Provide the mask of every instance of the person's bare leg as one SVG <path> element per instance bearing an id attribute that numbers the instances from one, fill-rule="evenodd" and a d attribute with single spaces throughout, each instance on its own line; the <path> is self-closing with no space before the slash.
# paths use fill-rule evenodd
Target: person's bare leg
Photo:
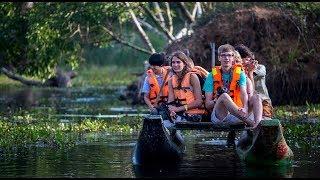
<path id="1" fill-rule="evenodd" d="M 239 107 L 234 103 L 232 99 L 227 93 L 223 93 L 217 100 L 215 105 L 214 110 L 218 119 L 223 120 L 223 118 L 227 115 L 227 111 L 228 111 L 233 115 L 237 117 L 242 121 L 251 126 L 255 125 L 253 123 L 253 122 L 247 119 L 246 115 L 245 115 L 240 112 L 239 111 Z"/>
<path id="2" fill-rule="evenodd" d="M 214 112 L 216 117 L 221 121 L 227 116 L 228 112 L 228 111 L 224 103 L 223 102 L 223 98 L 221 98 L 221 95 L 217 100 L 215 106 L 214 104 L 213 112 Z"/>
<path id="3" fill-rule="evenodd" d="M 248 112 L 247 119 L 251 121 L 253 124 L 253 125 L 251 126 L 256 127 L 256 124 L 253 122 L 255 122 L 254 119 L 250 119 L 251 115 L 252 113 L 253 115 L 253 105 L 252 100 L 250 97 L 248 100 Z"/>
<path id="4" fill-rule="evenodd" d="M 255 127 L 259 124 L 262 119 L 262 115 L 263 111 L 262 106 L 262 101 L 258 94 L 254 94 L 250 99 L 249 101 L 250 101 L 252 105 L 252 109 L 254 117 L 254 125 L 255 123 L 254 127 Z"/>

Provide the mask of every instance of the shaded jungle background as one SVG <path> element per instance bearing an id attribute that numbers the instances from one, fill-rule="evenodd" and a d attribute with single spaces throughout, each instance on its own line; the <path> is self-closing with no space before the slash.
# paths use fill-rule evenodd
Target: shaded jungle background
<path id="1" fill-rule="evenodd" d="M 277 105 L 284 104 L 303 104 L 307 102 L 315 103 L 319 102 L 320 93 L 319 89 L 320 85 L 320 68 L 319 53 L 320 47 L 318 43 L 320 33 L 318 25 L 319 17 L 309 14 L 302 20 L 295 16 L 289 10 L 252 7 L 254 8 L 241 9 L 223 14 L 218 14 L 212 18 L 209 22 L 198 28 L 191 37 L 186 37 L 169 45 L 165 50 L 169 53 L 178 50 L 189 49 L 190 55 L 195 62 L 209 70 L 211 67 L 211 53 L 210 42 L 217 43 L 217 47 L 222 44 L 228 43 L 234 45 L 242 43 L 248 46 L 255 54 L 256 59 L 267 67 L 267 72 L 266 81 L 273 104 Z M 217 65 L 220 62 L 216 61 Z"/>
<path id="2" fill-rule="evenodd" d="M 152 53 L 164 51 L 168 56 L 175 50 L 188 49 L 195 64 L 200 65 L 210 71 L 213 51 L 209 43 L 215 43 L 214 56 L 218 65 L 216 50 L 222 44 L 228 43 L 234 45 L 242 43 L 251 48 L 260 63 L 266 65 L 267 71 L 267 86 L 274 105 L 281 105 L 285 104 L 300 105 L 308 103 L 319 103 L 320 64 L 319 53 L 320 4 L 316 2 L 278 2 L 253 3 L 249 2 L 135 2 L 89 3 L 85 2 L 77 3 L 69 2 L 65 3 L 53 2 L 9 2 L 0 4 L 1 14 L 0 60 L 1 74 L 29 86 L 49 86 L 64 87 L 89 85 L 96 85 L 103 86 L 112 84 L 112 81 L 106 83 L 101 80 L 96 81 L 96 73 L 90 74 L 87 70 L 91 68 L 94 72 L 99 71 L 99 67 L 121 67 L 117 74 L 125 72 L 128 80 L 119 84 L 128 86 L 121 98 L 134 104 L 142 103 L 142 99 L 139 95 L 139 89 L 144 76 L 144 63 Z M 87 76 L 87 81 L 82 81 L 83 76 Z"/>
<path id="3" fill-rule="evenodd" d="M 164 52 L 169 56 L 173 50 L 187 48 L 196 64 L 210 70 L 212 58 L 210 43 L 215 43 L 215 52 L 219 45 L 226 43 L 234 44 L 243 43 L 252 48 L 258 60 L 267 66 L 267 83 L 274 105 L 285 104 L 289 106 L 276 106 L 274 119 L 280 119 L 284 126 L 287 141 L 294 150 L 295 162 L 289 173 L 289 177 L 318 177 L 320 128 L 318 124 L 320 111 L 319 94 L 319 49 L 318 42 L 320 3 L 314 2 L 184 2 L 0 2 L 0 11 L 0 158 L 1 176 L 7 177 L 136 177 L 131 166 L 131 153 L 142 127 L 143 115 L 149 113 L 139 94 L 139 88 L 144 76 L 144 63 L 153 52 Z M 282 176 L 265 169 L 251 169 L 247 174 L 241 173 L 246 170 L 234 155 L 229 156 L 231 151 L 226 150 L 223 145 L 226 134 L 214 134 L 200 132 L 185 132 L 190 147 L 181 171 L 173 174 L 180 176 L 210 175 L 261 176 Z M 303 106 L 292 106 L 299 103 Z M 270 168 L 276 171 L 280 169 Z"/>

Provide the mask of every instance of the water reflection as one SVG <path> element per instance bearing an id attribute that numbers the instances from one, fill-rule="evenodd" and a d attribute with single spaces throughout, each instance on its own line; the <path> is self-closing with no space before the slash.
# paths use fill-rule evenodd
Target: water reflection
<path id="1" fill-rule="evenodd" d="M 19 148 L 12 151 L 1 154 L 0 165 L 0 177 L 105 177 L 112 178 L 135 177 L 300 177 L 309 177 L 304 170 L 312 164 L 303 164 L 304 155 L 298 154 L 299 162 L 299 167 L 282 168 L 276 167 L 250 167 L 240 161 L 233 148 L 221 144 L 219 145 L 208 143 L 202 143 L 200 139 L 196 139 L 192 136 L 185 136 L 187 148 L 186 152 L 181 162 L 175 165 L 159 168 L 141 168 L 133 166 L 131 162 L 131 157 L 134 144 L 136 141 L 137 136 L 113 136 L 107 135 L 103 138 L 101 136 L 92 142 L 82 143 L 70 149 L 61 149 L 42 147 Z M 311 177 L 317 176 L 318 172 L 314 166 Z M 319 159 L 314 159 L 312 165 L 318 163 Z M 208 142 L 210 140 L 206 139 L 204 141 Z"/>
<path id="2" fill-rule="evenodd" d="M 180 176 L 186 176 L 209 177 L 244 177 L 243 167 L 245 167 L 236 154 L 234 148 L 226 146 L 227 145 L 222 143 L 227 141 L 223 139 L 221 143 L 216 143 L 218 140 L 214 139 L 215 143 L 197 143 L 200 141 L 196 139 L 192 140 L 189 140 L 188 144 L 192 147 L 189 151 L 184 159 L 184 161 L 181 165 L 179 173 Z"/>
<path id="3" fill-rule="evenodd" d="M 27 89 L 22 89 L 12 92 L 6 94 L 2 94 L 5 96 L 1 97 L 4 99 L 4 107 L 6 107 L 9 109 L 30 109 L 30 108 L 38 105 L 39 103 L 38 101 L 39 95 L 34 92 L 31 88 L 25 88 Z"/>
<path id="4" fill-rule="evenodd" d="M 246 177 L 274 177 L 289 178 L 293 177 L 293 172 L 294 174 L 293 168 L 294 170 L 293 166 L 289 165 L 291 166 L 246 166 Z"/>
<path id="5" fill-rule="evenodd" d="M 135 177 L 140 178 L 160 177 L 177 177 L 177 175 L 179 167 L 179 163 L 175 163 L 177 164 L 168 164 L 167 166 L 163 167 L 144 167 L 133 165 L 132 167 Z"/>
<path id="6" fill-rule="evenodd" d="M 6 154 L 7 157 L 3 158 L 0 162 L 0 177 L 132 177 L 130 162 L 131 148 L 130 146 L 118 147 L 108 147 L 105 143 L 91 143 L 79 145 L 73 148 L 69 149 L 37 148 L 38 147 L 20 149 L 13 154 Z"/>
<path id="7" fill-rule="evenodd" d="M 135 144 L 137 136 L 115 136 L 107 134 L 103 136 L 94 137 L 94 142 L 89 142 L 85 141 L 70 149 L 60 149 L 45 147 L 18 148 L 10 151 L 0 152 L 0 177 L 105 177 L 110 178 L 143 177 L 260 177 L 319 177 L 320 161 L 320 153 L 316 148 L 307 150 L 294 145 L 296 141 L 290 141 L 289 145 L 292 149 L 294 153 L 294 165 L 289 167 L 266 167 L 248 166 L 239 159 L 233 147 L 226 147 L 226 134 L 205 132 L 195 132 L 185 133 L 186 144 L 187 149 L 182 161 L 178 164 L 167 168 L 141 169 L 132 166 L 131 157 L 132 151 Z M 9 109 L 13 111 L 24 109 L 41 108 L 46 111 L 48 107 L 55 109 L 54 113 L 67 114 L 73 113 L 82 114 L 104 114 L 121 113 L 125 111 L 136 113 L 137 111 L 129 108 L 127 104 L 117 101 L 117 91 L 104 88 L 97 89 L 93 88 L 81 89 L 47 89 L 43 88 L 9 89 L 0 89 L 0 111 L 5 112 Z M 126 107 L 122 109 L 111 107 Z M 66 118 L 64 121 L 69 122 Z"/>
<path id="8" fill-rule="evenodd" d="M 209 140 L 202 140 L 195 138 L 192 136 L 187 136 L 186 140 L 187 151 L 181 163 L 167 167 L 150 167 L 144 168 L 137 166 L 132 166 L 136 177 L 274 177 L 293 177 L 293 166 L 284 166 L 280 167 L 274 166 L 265 167 L 254 166 L 250 166 L 241 161 L 236 153 L 234 147 L 228 147 L 225 139 L 216 138 Z"/>
<path id="9" fill-rule="evenodd" d="M 32 87 L 34 88 L 27 87 L 19 88 L 7 87 L 9 88 L 0 87 L 0 110 L 3 112 L 11 113 L 22 110 L 41 109 L 45 111 L 49 109 L 53 109 L 58 114 L 86 114 L 90 115 L 95 114 L 103 114 L 120 113 L 118 112 L 112 112 L 107 108 L 114 106 L 127 106 L 124 102 L 117 100 L 118 94 L 119 93 L 116 89 L 104 88 L 42 88 Z"/>

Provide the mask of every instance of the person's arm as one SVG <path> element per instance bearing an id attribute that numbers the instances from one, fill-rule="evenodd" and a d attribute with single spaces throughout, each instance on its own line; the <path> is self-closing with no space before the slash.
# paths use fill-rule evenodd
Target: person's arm
<path id="1" fill-rule="evenodd" d="M 170 102 L 174 101 L 174 93 L 172 83 L 172 79 L 169 79 L 168 82 L 168 103 L 172 103 Z"/>
<path id="2" fill-rule="evenodd" d="M 240 88 L 241 100 L 243 104 L 243 108 L 245 113 L 248 113 L 248 95 L 246 90 L 246 86 L 240 86 Z"/>
<path id="3" fill-rule="evenodd" d="M 148 76 L 147 76 L 144 81 L 142 91 L 143 95 L 144 94 L 143 98 L 144 96 L 144 100 L 146 104 L 150 110 L 154 110 L 155 107 L 151 104 L 151 102 L 149 98 L 150 86 L 148 79 Z"/>
<path id="4" fill-rule="evenodd" d="M 240 87 L 240 97 L 243 104 L 243 108 L 245 113 L 248 113 L 248 101 L 247 86 L 246 76 L 244 72 L 242 71 L 240 75 L 239 85 Z"/>
<path id="5" fill-rule="evenodd" d="M 262 77 L 266 76 L 266 70 L 265 66 L 261 64 L 257 64 L 255 70 L 254 68 L 254 72 L 253 70 L 255 76 Z"/>
<path id="6" fill-rule="evenodd" d="M 207 76 L 207 77 L 204 84 L 203 89 L 205 92 L 205 107 L 209 110 L 213 109 L 214 105 L 215 105 L 216 99 L 213 99 L 213 80 L 212 73 L 209 73 Z"/>
<path id="7" fill-rule="evenodd" d="M 151 111 L 155 109 L 155 108 L 151 103 L 150 99 L 149 98 L 149 94 L 145 93 L 144 94 L 144 100 L 150 110 Z"/>
<path id="8" fill-rule="evenodd" d="M 252 82 L 247 76 L 246 86 L 247 84 L 247 90 L 248 98 L 249 100 L 252 96 L 254 91 L 252 83 Z"/>
<path id="9" fill-rule="evenodd" d="M 206 109 L 210 110 L 213 109 L 217 99 L 215 98 L 216 99 L 212 99 L 213 95 L 213 93 L 211 92 L 205 92 L 205 105 Z"/>
<path id="10" fill-rule="evenodd" d="M 168 103 L 172 103 L 170 102 L 174 101 L 174 94 L 172 82 L 172 77 L 170 80 L 169 78 L 168 85 L 168 90 L 169 88 L 168 97 Z M 176 107 L 172 105 L 168 105 L 168 108 L 170 112 L 170 116 L 174 117 L 176 114 L 172 109 L 172 108 Z"/>
<path id="11" fill-rule="evenodd" d="M 200 81 L 197 75 L 195 74 L 191 74 L 190 77 L 190 83 L 192 87 L 193 91 L 193 94 L 195 98 L 195 100 L 188 104 L 186 105 L 188 106 L 187 109 L 192 109 L 200 107 L 202 104 L 202 95 Z"/>

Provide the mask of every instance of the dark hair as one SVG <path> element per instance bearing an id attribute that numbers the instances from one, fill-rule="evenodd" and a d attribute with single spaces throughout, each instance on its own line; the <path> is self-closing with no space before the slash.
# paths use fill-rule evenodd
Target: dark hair
<path id="1" fill-rule="evenodd" d="M 254 59 L 254 55 L 252 51 L 246 46 L 243 44 L 239 44 L 235 46 L 235 50 L 238 51 L 241 57 L 241 58 L 245 58 L 249 57 Z"/>
<path id="2" fill-rule="evenodd" d="M 190 53 L 189 49 L 183 49 L 182 51 L 186 56 L 190 57 Z"/>
<path id="3" fill-rule="evenodd" d="M 149 58 L 149 63 L 150 65 L 161 66 L 164 64 L 164 57 L 163 53 L 156 53 L 152 54 Z"/>

